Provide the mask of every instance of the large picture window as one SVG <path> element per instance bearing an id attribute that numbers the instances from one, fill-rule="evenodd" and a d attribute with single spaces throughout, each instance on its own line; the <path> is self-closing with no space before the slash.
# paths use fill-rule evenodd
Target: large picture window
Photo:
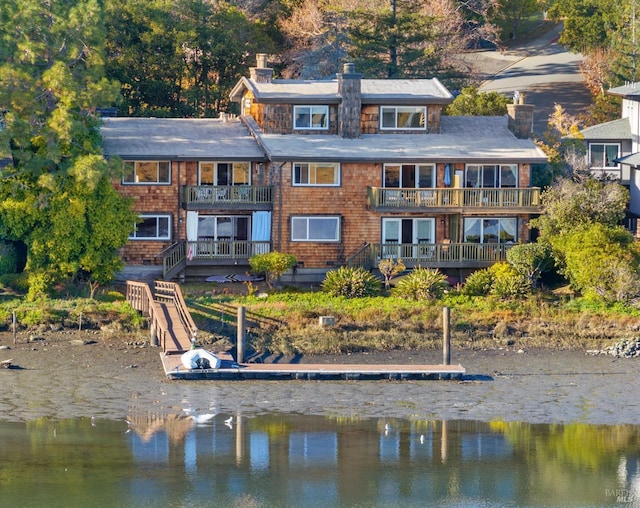
<path id="1" fill-rule="evenodd" d="M 140 216 L 141 221 L 135 225 L 135 229 L 129 238 L 132 240 L 170 240 L 171 232 L 171 217 L 169 214 L 147 215 L 146 214 Z"/>
<path id="2" fill-rule="evenodd" d="M 426 107 L 398 106 L 382 106 L 380 109 L 381 129 L 406 130 L 426 129 Z"/>
<path id="3" fill-rule="evenodd" d="M 431 164 L 384 164 L 384 175 L 383 179 L 385 188 L 433 188 L 436 184 L 436 172 L 435 165 Z"/>
<path id="4" fill-rule="evenodd" d="M 124 169 L 123 184 L 139 184 L 143 185 L 158 184 L 171 184 L 171 165 L 169 161 L 124 161 Z"/>
<path id="5" fill-rule="evenodd" d="M 465 187 L 490 188 L 516 188 L 518 185 L 518 167 L 515 163 L 510 165 L 468 165 L 466 168 L 466 180 Z"/>
<path id="6" fill-rule="evenodd" d="M 298 186 L 338 186 L 340 182 L 340 167 L 338 163 L 293 163 L 293 185 Z"/>
<path id="7" fill-rule="evenodd" d="M 464 218 L 464 242 L 473 243 L 515 243 L 517 239 L 517 218 Z"/>
<path id="8" fill-rule="evenodd" d="M 203 162 L 199 162 L 199 168 L 198 179 L 199 185 L 213 185 L 218 186 L 241 185 L 250 185 L 250 166 L 249 162 Z"/>
<path id="9" fill-rule="evenodd" d="M 589 143 L 589 164 L 590 168 L 613 168 L 617 169 L 619 167 L 618 163 L 614 162 L 616 158 L 618 158 L 620 150 L 620 145 L 612 143 Z"/>
<path id="10" fill-rule="evenodd" d="M 329 126 L 329 107 L 320 105 L 322 106 L 294 106 L 294 129 L 315 129 L 326 130 Z"/>
<path id="11" fill-rule="evenodd" d="M 340 237 L 339 233 L 340 227 L 340 217 L 336 216 L 300 216 L 291 218 L 291 240 L 302 242 L 332 242 L 339 241 Z"/>

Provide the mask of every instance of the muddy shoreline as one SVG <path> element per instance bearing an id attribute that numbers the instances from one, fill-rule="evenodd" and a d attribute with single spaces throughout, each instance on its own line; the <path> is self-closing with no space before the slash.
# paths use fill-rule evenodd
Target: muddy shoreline
<path id="1" fill-rule="evenodd" d="M 99 333 L 87 331 L 80 333 L 61 332 L 33 341 L 18 335 L 15 345 L 11 333 L 0 334 L 0 361 L 11 359 L 13 368 L 0 370 L 0 421 L 28 421 L 43 417 L 54 419 L 89 417 L 126 420 L 130 415 L 182 416 L 186 410 L 249 415 L 278 412 L 353 417 L 374 417 L 424 419 L 457 419 L 521 421 L 532 423 L 640 424 L 639 374 L 640 360 L 588 355 L 583 351 L 534 350 L 452 350 L 452 363 L 464 365 L 468 374 L 461 380 L 433 381 L 171 381 L 165 378 L 160 359 L 160 350 L 131 339 L 103 339 Z M 442 362 L 442 351 L 431 350 L 354 354 L 339 356 L 304 356 L 297 358 L 269 358 L 268 361 L 312 363 L 417 363 L 436 364 Z"/>

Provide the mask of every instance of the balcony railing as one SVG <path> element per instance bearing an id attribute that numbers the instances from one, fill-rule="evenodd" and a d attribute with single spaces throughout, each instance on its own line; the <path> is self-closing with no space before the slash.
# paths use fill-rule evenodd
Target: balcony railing
<path id="1" fill-rule="evenodd" d="M 359 266 L 367 269 L 376 267 L 381 259 L 401 259 L 407 268 L 413 268 L 418 266 L 434 268 L 440 267 L 444 268 L 457 267 L 478 267 L 489 266 L 496 262 L 506 260 L 506 251 L 516 244 L 486 243 L 482 244 L 470 243 L 458 243 L 438 244 L 428 243 L 410 244 L 388 243 L 374 243 L 357 252 L 357 255 L 345 261 L 347 266 Z"/>
<path id="2" fill-rule="evenodd" d="M 442 209 L 463 208 L 522 208 L 537 209 L 540 205 L 540 189 L 536 187 L 532 188 L 386 188 L 368 187 L 369 206 L 375 209 L 392 209 L 396 208 L 409 209 L 429 209 L 438 208 Z"/>
<path id="3" fill-rule="evenodd" d="M 270 186 L 249 186 L 245 185 L 233 186 L 206 186 L 183 186 L 183 202 L 186 209 L 226 206 L 245 207 L 255 209 L 270 209 L 273 201 L 273 188 Z"/>

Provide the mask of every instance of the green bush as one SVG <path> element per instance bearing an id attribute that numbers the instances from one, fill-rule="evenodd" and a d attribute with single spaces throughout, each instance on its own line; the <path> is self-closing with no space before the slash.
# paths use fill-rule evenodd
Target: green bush
<path id="1" fill-rule="evenodd" d="M 472 296 L 485 296 L 490 293 L 495 280 L 495 274 L 488 269 L 481 269 L 470 274 L 465 280 L 461 291 L 463 295 Z"/>
<path id="2" fill-rule="evenodd" d="M 273 287 L 273 281 L 279 277 L 287 270 L 292 268 L 297 264 L 297 260 L 294 255 L 282 253 L 275 251 L 255 255 L 248 259 L 252 272 L 264 274 L 266 283 L 270 288 Z"/>
<path id="3" fill-rule="evenodd" d="M 437 270 L 418 268 L 400 280 L 392 291 L 394 296 L 417 301 L 422 300 L 436 299 L 441 297 L 448 286 L 446 275 Z"/>
<path id="4" fill-rule="evenodd" d="M 356 298 L 376 296 L 380 293 L 381 283 L 379 279 L 369 272 L 361 268 L 357 268 L 341 267 L 340 269 L 328 271 L 322 284 L 322 290 L 332 296 L 342 296 L 348 298 Z"/>
<path id="5" fill-rule="evenodd" d="M 509 299 L 522 298 L 531 292 L 531 284 L 527 277 L 520 273 L 508 263 L 504 262 L 500 262 L 491 266 L 489 270 L 494 276 L 494 281 L 490 293 L 502 299 Z"/>
<path id="6" fill-rule="evenodd" d="M 12 244 L 5 242 L 0 241 L 0 275 L 11 274 L 15 273 L 17 269 L 18 256 L 15 248 Z"/>

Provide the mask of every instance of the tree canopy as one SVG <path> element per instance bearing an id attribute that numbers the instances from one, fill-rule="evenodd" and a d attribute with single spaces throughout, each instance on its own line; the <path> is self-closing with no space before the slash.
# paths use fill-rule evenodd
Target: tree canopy
<path id="1" fill-rule="evenodd" d="M 98 117 L 95 113 L 96 106 L 109 104 L 117 98 L 118 84 L 104 78 L 102 10 L 96 0 L 44 3 L 37 0 L 7 0 L 0 5 L 0 19 L 4 20 L 0 42 L 0 53 L 5 56 L 0 64 L 0 104 L 5 111 L 1 139 L 10 146 L 12 162 L 0 172 L 0 238 L 23 241 L 28 248 L 27 269 L 33 282 L 36 278 L 47 283 L 30 285 L 43 289 L 59 277 L 72 276 L 83 270 L 93 276 L 94 281 L 106 281 L 118 265 L 117 249 L 125 243 L 135 221 L 128 202 L 117 195 L 111 185 L 114 163 L 110 165 L 101 154 Z"/>

